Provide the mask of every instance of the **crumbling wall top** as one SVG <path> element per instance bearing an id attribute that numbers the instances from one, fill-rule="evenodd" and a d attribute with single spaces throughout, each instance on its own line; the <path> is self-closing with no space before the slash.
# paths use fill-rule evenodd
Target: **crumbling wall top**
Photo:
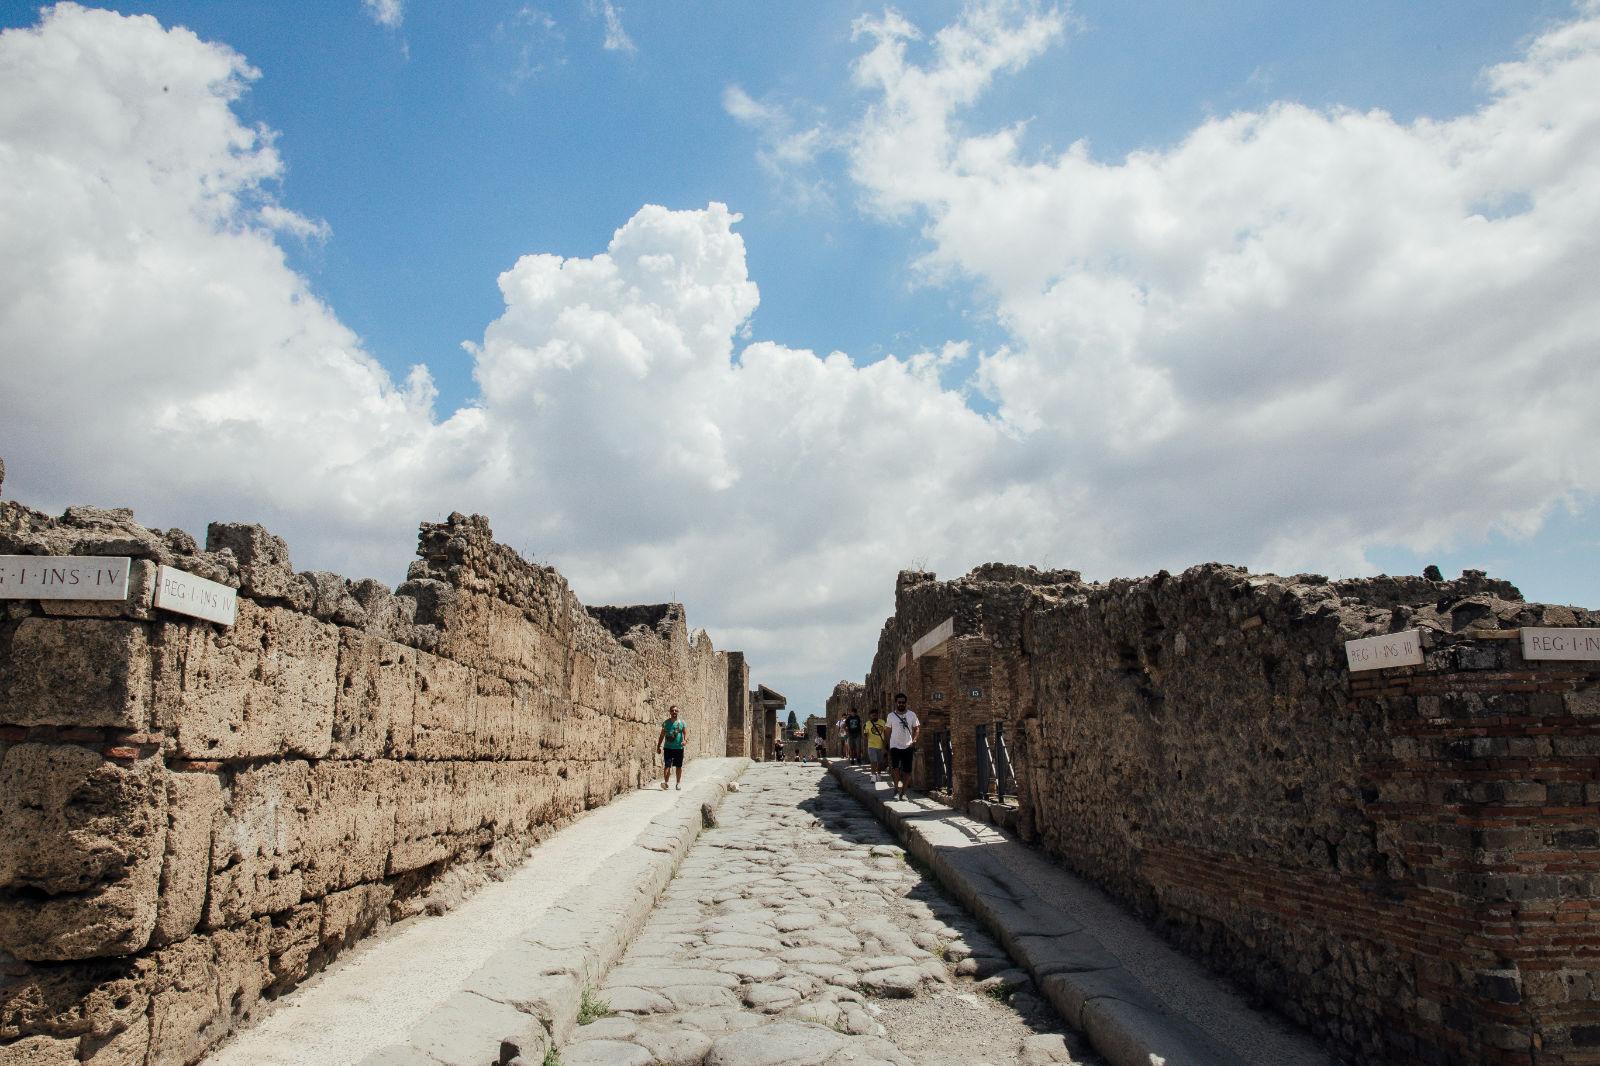
<path id="1" fill-rule="evenodd" d="M 682 604 L 674 603 L 640 605 L 595 605 L 586 607 L 587 613 L 620 640 L 639 628 L 664 638 L 686 628 L 686 612 Z"/>

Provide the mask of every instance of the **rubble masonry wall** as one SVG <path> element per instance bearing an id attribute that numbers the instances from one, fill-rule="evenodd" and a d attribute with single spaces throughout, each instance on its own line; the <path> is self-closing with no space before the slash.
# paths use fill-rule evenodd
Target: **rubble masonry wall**
<path id="1" fill-rule="evenodd" d="M 1523 602 L 1514 588 L 1470 572 L 1454 583 L 1402 577 L 1333 583 L 1316 576 L 1282 578 L 1211 564 L 1174 575 L 1090 585 L 1067 573 L 979 571 L 951 583 L 905 574 L 867 685 L 872 700 L 904 688 L 924 702 L 938 685 L 948 696 L 929 717 L 952 731 L 961 794 L 960 749 L 974 721 L 1007 723 L 1021 794 L 1017 822 L 1023 833 L 1157 923 L 1172 940 L 1316 1033 L 1353 1062 L 1600 1063 L 1600 670 L 1595 662 L 1523 662 L 1517 627 L 1597 625 L 1597 613 Z M 1414 628 L 1424 632 L 1423 665 L 1353 674 L 1346 667 L 1344 641 Z M 910 643 L 949 616 L 957 619 L 954 638 L 938 658 L 910 659 Z M 958 675 L 989 677 L 979 699 Z"/>
<path id="2" fill-rule="evenodd" d="M 484 518 L 457 516 L 421 527 L 418 558 L 400 589 L 292 569 L 285 543 L 256 526 L 213 524 L 203 550 L 182 531 L 145 530 L 127 512 L 73 507 L 58 519 L 0 500 L 0 554 L 132 555 L 132 593 L 126 603 L 7 601 L 0 612 L 0 1063 L 166 1066 L 196 1062 L 263 999 L 290 989 L 350 943 L 399 917 L 441 909 L 496 865 L 509 865 L 552 829 L 652 777 L 658 723 L 676 702 L 688 724 L 689 755 L 723 756 L 727 744 L 729 661 L 702 633 L 690 635 L 680 606 L 584 609 L 560 575 L 496 543 Z M 237 624 L 227 628 L 157 612 L 148 605 L 158 562 L 240 588 Z"/>

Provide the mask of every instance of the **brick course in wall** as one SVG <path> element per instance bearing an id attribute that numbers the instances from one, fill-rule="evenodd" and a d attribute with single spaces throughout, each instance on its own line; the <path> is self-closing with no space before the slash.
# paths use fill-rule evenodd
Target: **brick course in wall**
<path id="1" fill-rule="evenodd" d="M 687 629 L 680 605 L 585 609 L 558 574 L 496 543 L 485 519 L 458 515 L 421 527 L 418 557 L 400 589 L 292 569 L 286 544 L 257 526 L 213 524 L 204 550 L 183 532 L 143 529 L 128 512 L 74 507 L 58 518 L 0 501 L 0 554 L 131 555 L 133 592 L 125 603 L 5 601 L 0 612 L 0 1062 L 180 1065 L 195 1062 L 263 999 L 287 991 L 352 942 L 397 918 L 447 906 L 495 865 L 511 864 L 551 830 L 652 776 L 658 723 L 675 702 L 689 726 L 690 756 L 727 753 L 731 692 L 748 690 L 748 668 Z M 237 624 L 227 628 L 154 611 L 148 595 L 161 562 L 240 588 Z"/>
<path id="2" fill-rule="evenodd" d="M 951 583 L 904 573 L 865 688 L 878 706 L 902 689 L 927 719 L 952 729 L 955 797 L 971 796 L 974 723 L 1006 726 L 1020 794 L 1019 830 L 1150 918 L 1174 941 L 1322 1037 L 1346 1059 L 1362 1062 L 1600 1063 L 1600 663 L 1522 661 L 1517 627 L 1597 625 L 1596 613 L 1523 602 L 1514 588 L 1471 571 L 1451 583 L 1399 577 L 1333 583 L 1314 575 L 1280 578 L 1212 564 L 1177 575 L 1090 585 L 1071 573 L 989 565 Z M 1421 628 L 1426 656 L 1422 666 L 1352 674 L 1344 661 L 1345 640 Z M 912 655 L 913 642 L 949 617 L 954 637 L 936 659 Z"/>

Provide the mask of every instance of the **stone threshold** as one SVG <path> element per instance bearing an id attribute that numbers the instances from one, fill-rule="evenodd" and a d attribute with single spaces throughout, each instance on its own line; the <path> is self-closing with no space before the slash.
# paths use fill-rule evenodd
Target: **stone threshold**
<path id="1" fill-rule="evenodd" d="M 1089 886 L 1004 832 L 927 797 L 895 802 L 889 787 L 839 759 L 828 766 L 844 788 L 894 831 L 910 854 L 931 869 L 941 883 L 986 926 L 1068 1024 L 1082 1032 L 1112 1066 L 1236 1066 L 1242 1062 L 1262 1066 L 1332 1066 L 1335 1061 L 1307 1035 L 1274 1016 L 1249 1008 L 1215 976 L 1198 976 L 1204 971 L 1143 926 L 1131 932 L 1125 919 L 1114 930 L 1099 928 L 1092 915 L 1046 901 L 1037 889 L 1041 878 L 1059 878 L 1057 899 L 1082 894 Z M 1152 957 L 1169 967 L 1175 979 L 1159 992 L 1122 962 L 1130 950 L 1149 962 Z M 1029 868 L 1028 883 L 1016 875 L 1021 864 Z M 1172 996 L 1172 983 L 1187 985 L 1180 996 Z M 1174 1007 L 1175 998 L 1190 1010 Z"/>

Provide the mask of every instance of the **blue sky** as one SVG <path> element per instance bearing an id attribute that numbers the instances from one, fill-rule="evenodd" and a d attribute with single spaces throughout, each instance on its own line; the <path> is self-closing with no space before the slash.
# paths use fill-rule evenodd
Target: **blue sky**
<path id="1" fill-rule="evenodd" d="M 303 287 L 319 306 L 310 326 L 275 321 L 239 338 L 242 380 L 316 380 L 317 354 L 259 356 L 307 335 L 387 373 L 327 417 L 381 406 L 386 428 L 368 452 L 330 430 L 329 464 L 313 478 L 291 457 L 225 478 L 153 440 L 106 472 L 83 433 L 78 451 L 48 439 L 61 425 L 20 421 L 53 449 L 0 439 L 15 484 L 42 505 L 119 492 L 151 522 L 200 526 L 217 509 L 251 506 L 297 545 L 297 562 L 399 577 L 409 523 L 438 509 L 485 508 L 505 540 L 564 569 L 587 599 L 678 597 L 723 646 L 747 646 L 806 701 L 865 669 L 898 566 L 924 562 L 948 574 L 995 556 L 1081 567 L 1097 578 L 1211 560 L 1335 573 L 1485 566 L 1541 599 L 1600 604 L 1593 471 L 1595 322 L 1571 288 L 1596 282 L 1593 245 L 1579 242 L 1514 273 L 1504 253 L 1455 264 L 1442 287 L 1485 295 L 1427 313 L 1426 267 L 1408 267 L 1390 290 L 1320 295 L 1318 276 L 1373 278 L 1424 249 L 1472 239 L 1471 214 L 1559 233 L 1585 221 L 1580 151 L 1547 165 L 1463 171 L 1442 139 L 1490 156 L 1523 135 L 1519 113 L 1580 135 L 1592 118 L 1574 85 L 1599 95 L 1583 30 L 1595 10 L 1566 2 L 1024 3 L 806 4 L 572 2 L 374 5 L 330 2 L 295 7 L 210 2 L 90 5 L 155 17 L 175 78 L 192 74 L 229 48 L 260 74 L 206 97 L 241 129 L 269 129 L 275 163 L 236 179 L 243 198 L 210 231 L 249 230 L 286 258 L 270 283 Z M 536 252 L 587 262 L 647 203 L 684 215 L 639 222 L 647 244 L 677 261 L 715 243 L 697 284 L 729 301 L 726 337 L 649 371 L 645 400 L 585 401 L 630 386 L 627 349 L 584 348 L 640 315 L 566 275 L 568 300 L 605 318 L 565 335 L 543 307 L 531 328 L 495 279 Z M 1485 73 L 1565 31 L 1582 38 L 1574 54 L 1541 61 L 1526 106 L 1493 108 L 1510 91 Z M 1391 240 L 1373 205 L 1415 216 L 1434 163 L 1463 208 Z M 769 386 L 702 375 L 751 344 L 775 346 Z M 300 391 L 246 421 L 264 455 L 308 403 Z M 942 83 L 939 32 L 963 30 L 977 43 Z M 1357 166 L 1317 188 L 1295 166 L 1320 152 Z M 160 201 L 185 221 L 209 197 L 204 163 L 192 188 Z M 38 5 L 4 2 L 0 28 L 38 25 Z M 175 467 L 160 490 L 125 490 L 128 475 Z M 87 19 L 73 33 L 115 39 L 134 24 Z M 1341 476 L 1371 449 L 1389 452 L 1370 480 Z M 106 74 L 107 97 L 167 90 Z M 82 48 L 40 60 L 81 81 Z M 273 228 L 249 210 L 263 202 L 302 220 Z M 1267 215 L 1250 211 L 1251 184 L 1285 202 Z M 696 313 L 688 297 L 663 328 L 680 337 Z M 135 143 L 116 163 L 134 176 L 152 164 Z M 484 394 L 473 367 L 497 367 L 504 393 Z M 193 323 L 150 349 L 166 351 L 206 332 Z M 11 318 L 18 337 L 48 337 L 45 322 Z M 1573 371 L 1581 394 L 1546 378 L 1552 365 Z M 87 346 L 75 366 L 128 358 Z M 28 152 L 38 131 L 19 119 L 11 139 Z M 114 291 L 128 272 L 108 255 L 103 277 Z M 399 397 L 417 363 L 432 385 Z M 1405 378 L 1374 394 L 1385 368 L 1405 365 Z M 713 202 L 743 216 L 735 225 L 703 214 Z M 1526 342 L 1496 349 L 1497 321 Z M 553 336 L 591 373 L 550 355 Z M 1384 157 L 1437 151 L 1409 169 Z M 1541 243 L 1502 226 L 1509 249 Z M 1494 382 L 1524 366 L 1522 393 Z M 183 49 L 172 28 L 191 29 L 203 47 Z M 729 585 L 770 586 L 771 595 L 727 594 Z M 735 403 L 753 412 L 734 423 L 715 410 Z M 223 150 L 197 138 L 185 161 Z M 1225 176 L 1201 192 L 1185 172 Z M 696 566 L 733 551 L 740 566 Z M 1488 313 L 1494 298 L 1530 317 Z M 863 373 L 891 355 L 893 373 Z"/>
<path id="2" fill-rule="evenodd" d="M 636 52 L 604 50 L 604 17 L 584 2 L 406 3 L 398 28 L 379 26 L 357 0 L 299 5 L 292 21 L 270 5 L 204 2 L 101 5 L 125 13 L 147 13 L 238 50 L 262 75 L 240 102 L 240 117 L 276 129 L 287 167 L 281 196 L 294 210 L 330 224 L 327 242 L 288 248 L 296 264 L 381 361 L 399 373 L 418 360 L 430 364 L 446 408 L 472 400 L 471 364 L 458 349 L 502 309 L 493 278 L 527 251 L 590 255 L 644 202 L 689 209 L 717 199 L 742 214 L 751 275 L 763 289 L 753 334 L 821 352 L 839 349 L 862 362 L 967 338 L 986 346 L 1002 341 L 981 291 L 919 285 L 906 268 L 922 249 L 917 226 L 865 217 L 845 186 L 830 205 L 797 205 L 756 163 L 753 137 L 721 105 L 727 85 L 843 117 L 861 95 L 840 76 L 856 53 L 850 25 L 881 4 L 633 3 L 619 12 Z M 1454 115 L 1482 100 L 1479 71 L 1512 53 L 1519 41 L 1572 10 L 1563 0 L 1288 5 L 1262 2 L 1076 3 L 1068 43 L 999 87 L 973 116 L 974 126 L 1029 116 L 1031 142 L 1059 147 L 1084 137 L 1103 159 L 1173 143 L 1206 116 L 1282 99 L 1393 112 L 1399 118 Z M 960 12 L 959 2 L 900 5 L 927 26 L 943 25 Z M 5 26 L 33 23 L 39 5 L 6 3 Z"/>

